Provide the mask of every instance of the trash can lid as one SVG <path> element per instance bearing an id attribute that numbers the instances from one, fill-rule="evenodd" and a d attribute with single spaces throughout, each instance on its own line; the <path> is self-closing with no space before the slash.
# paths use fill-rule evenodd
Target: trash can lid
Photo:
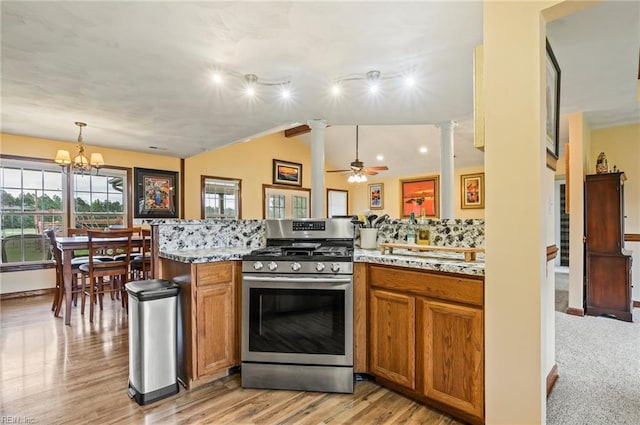
<path id="1" fill-rule="evenodd" d="M 152 279 L 150 280 L 135 281 L 125 284 L 125 288 L 130 295 L 135 297 L 142 301 L 160 298 L 164 298 L 177 295 L 179 291 L 179 285 L 178 285 L 167 280 L 159 279 Z"/>

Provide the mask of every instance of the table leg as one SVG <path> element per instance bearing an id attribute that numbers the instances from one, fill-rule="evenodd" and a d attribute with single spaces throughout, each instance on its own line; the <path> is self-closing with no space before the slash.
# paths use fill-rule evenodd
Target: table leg
<path id="1" fill-rule="evenodd" d="M 73 279 L 72 275 L 71 258 L 71 252 L 63 252 L 63 273 L 64 289 L 65 311 L 65 324 L 70 326 L 71 316 L 72 292 L 72 283 Z"/>

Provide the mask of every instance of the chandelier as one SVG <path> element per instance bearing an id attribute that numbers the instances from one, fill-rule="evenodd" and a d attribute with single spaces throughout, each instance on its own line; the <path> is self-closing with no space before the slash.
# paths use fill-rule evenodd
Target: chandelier
<path id="1" fill-rule="evenodd" d="M 63 172 L 66 172 L 66 166 L 69 166 L 69 171 L 82 174 L 89 173 L 93 170 L 95 170 L 97 175 L 100 166 L 104 165 L 104 161 L 101 153 L 92 153 L 90 156 L 90 160 L 84 155 L 84 146 L 82 136 L 82 130 L 87 124 L 83 122 L 74 122 L 79 128 L 79 133 L 77 146 L 78 152 L 72 161 L 68 150 L 58 150 L 54 161 L 63 167 Z"/>

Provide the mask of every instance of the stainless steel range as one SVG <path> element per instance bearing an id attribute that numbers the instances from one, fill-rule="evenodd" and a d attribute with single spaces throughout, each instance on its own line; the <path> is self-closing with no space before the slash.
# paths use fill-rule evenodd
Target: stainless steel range
<path id="1" fill-rule="evenodd" d="M 267 246 L 243 257 L 242 306 L 242 387 L 353 393 L 353 225 L 349 219 L 300 219 L 296 220 L 266 220 Z"/>

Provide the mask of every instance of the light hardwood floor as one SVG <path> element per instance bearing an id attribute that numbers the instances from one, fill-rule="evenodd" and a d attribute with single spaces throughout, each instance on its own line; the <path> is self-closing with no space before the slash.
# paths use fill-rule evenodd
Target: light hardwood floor
<path id="1" fill-rule="evenodd" d="M 93 324 L 80 315 L 78 306 L 72 310 L 72 327 L 64 326 L 62 318 L 54 318 L 50 311 L 50 296 L 40 296 L 24 299 L 5 300 L 0 303 L 1 360 L 0 417 L 6 424 L 8 418 L 16 423 L 56 424 L 100 423 L 151 424 L 194 423 L 235 424 L 460 424 L 456 420 L 407 399 L 374 383 L 365 381 L 357 383 L 353 395 L 287 391 L 241 389 L 238 374 L 191 391 L 181 390 L 178 395 L 141 407 L 127 397 L 128 363 L 128 334 L 126 313 L 117 301 L 105 300 L 104 311 L 98 312 Z"/>

